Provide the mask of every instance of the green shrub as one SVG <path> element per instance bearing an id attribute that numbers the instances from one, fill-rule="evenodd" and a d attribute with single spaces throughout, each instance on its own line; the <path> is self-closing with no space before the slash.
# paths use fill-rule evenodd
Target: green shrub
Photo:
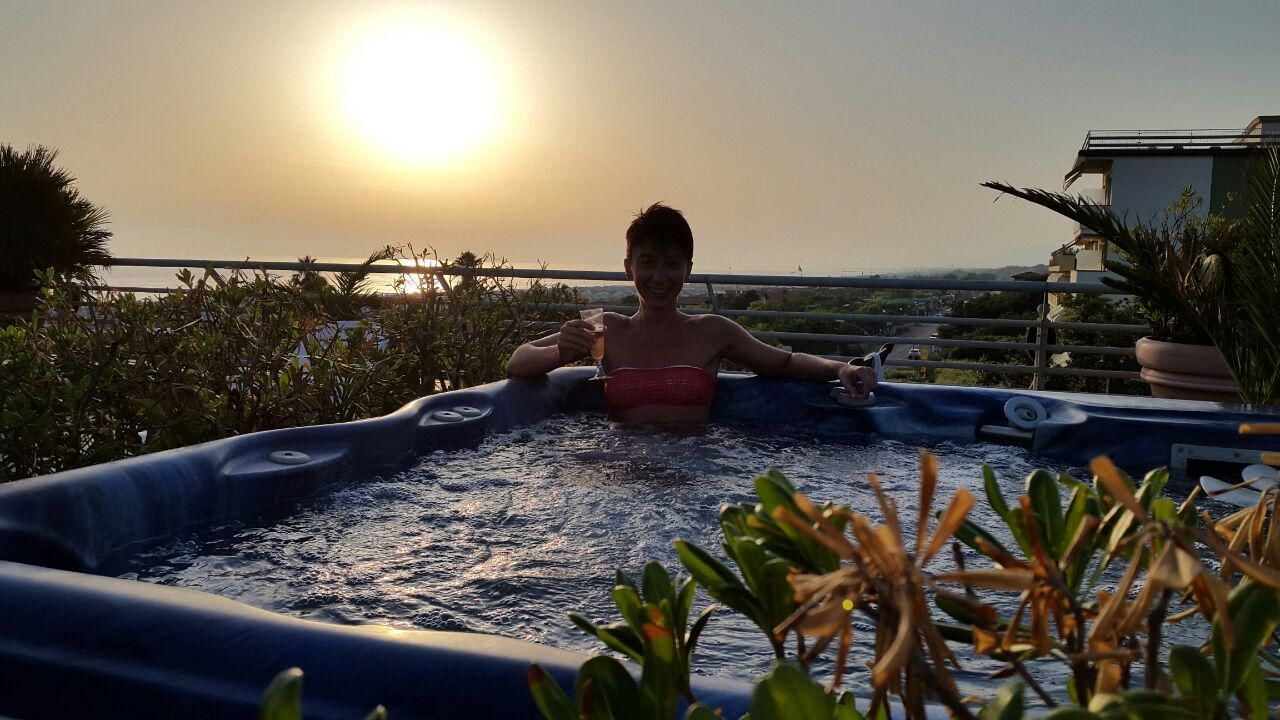
<path id="1" fill-rule="evenodd" d="M 531 321 L 555 319 L 547 304 L 580 301 L 576 290 L 535 282 L 523 288 L 504 278 L 451 278 L 428 274 L 412 289 L 402 284 L 392 296 L 372 297 L 365 288 L 360 271 L 331 283 L 305 272 L 285 281 L 260 273 L 222 277 L 209 270 L 200 277 L 183 270 L 177 291 L 156 299 L 106 293 L 89 278 L 69 280 L 48 272 L 40 306 L 31 318 L 0 330 L 0 481 L 28 477 L 258 430 L 346 421 L 384 414 L 419 396 L 500 380 L 511 351 L 538 331 Z M 501 266 L 497 259 L 466 254 L 460 260 L 472 269 Z M 368 262 L 388 256 L 384 249 Z"/>

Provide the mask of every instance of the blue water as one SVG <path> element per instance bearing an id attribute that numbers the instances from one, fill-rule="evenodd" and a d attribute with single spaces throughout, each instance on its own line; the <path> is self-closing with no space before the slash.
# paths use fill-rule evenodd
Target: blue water
<path id="1" fill-rule="evenodd" d="M 144 549 L 116 571 L 121 577 L 204 590 L 283 614 L 342 624 L 375 623 L 405 628 L 486 632 L 592 653 L 602 646 L 573 627 L 564 614 L 572 609 L 600 622 L 617 620 L 609 595 L 615 567 L 636 574 L 647 560 L 657 559 L 673 570 L 679 567 L 671 541 L 689 538 L 722 559 L 717 514 L 722 504 L 753 499 L 752 478 L 767 466 L 777 466 L 815 501 L 834 500 L 879 521 L 881 514 L 864 476 L 874 470 L 898 504 L 908 537 L 913 534 L 918 482 L 918 445 L 857 435 L 842 441 L 722 425 L 681 434 L 616 425 L 597 415 L 564 416 L 486 440 L 478 449 L 430 454 L 403 472 L 351 481 L 277 518 L 218 526 Z M 773 656 L 759 630 L 727 609 L 711 619 L 694 660 L 698 672 L 747 680 L 766 671 Z M 981 463 L 992 463 L 1009 497 L 1020 494 L 1025 476 L 1041 463 L 1020 449 L 984 444 L 933 443 L 925 447 L 941 456 L 940 506 L 959 485 L 981 494 Z M 873 626 L 862 620 L 855 627 L 852 687 L 865 686 Z M 975 660 L 957 675 L 966 693 L 991 685 L 984 675 L 1000 666 Z M 981 499 L 971 517 L 992 530 L 1001 526 Z M 1056 663 L 1037 673 L 1047 685 L 1057 686 L 1065 675 Z M 935 568 L 949 565 L 951 555 L 944 552 Z M 971 554 L 970 567 L 986 566 Z M 695 613 L 708 603 L 700 596 Z"/>

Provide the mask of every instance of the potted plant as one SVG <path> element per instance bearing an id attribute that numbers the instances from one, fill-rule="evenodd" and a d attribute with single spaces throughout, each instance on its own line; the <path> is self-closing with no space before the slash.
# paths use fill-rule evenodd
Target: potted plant
<path id="1" fill-rule="evenodd" d="M 1247 320 L 1237 312 L 1227 290 L 1226 267 L 1239 233 L 1239 224 L 1217 216 L 1201 217 L 1197 213 L 1200 203 L 1189 188 L 1165 214 L 1152 224 L 1130 226 L 1107 207 L 1082 197 L 1029 188 L 1019 189 L 1001 182 L 987 182 L 982 185 L 1038 204 L 1095 230 L 1115 250 L 1104 259 L 1104 267 L 1116 277 L 1102 277 L 1102 282 L 1132 296 L 1152 328 L 1152 334 L 1137 341 L 1136 350 L 1142 376 L 1156 397 L 1240 402 L 1240 389 L 1232 371 L 1215 345 L 1215 338 L 1248 332 Z"/>
<path id="2" fill-rule="evenodd" d="M 0 266 L 0 312 L 27 312 L 34 307 L 39 284 L 35 273 L 52 267 L 59 274 L 87 272 L 91 266 L 107 264 L 111 258 L 105 247 L 111 232 L 105 229 L 108 213 L 82 197 L 74 186 L 75 179 L 69 172 L 54 165 L 57 150 L 38 145 L 21 152 L 9 145 L 0 144 L 0 254 L 5 260 Z"/>

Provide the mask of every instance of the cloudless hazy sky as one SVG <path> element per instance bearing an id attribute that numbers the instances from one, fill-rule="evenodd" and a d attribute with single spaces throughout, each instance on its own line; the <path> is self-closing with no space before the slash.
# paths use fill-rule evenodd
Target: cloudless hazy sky
<path id="1" fill-rule="evenodd" d="M 517 262 L 613 269 L 621 263 L 623 231 L 635 211 L 658 199 L 684 210 L 695 231 L 697 269 L 708 271 L 830 271 L 1042 262 L 1070 236 L 1067 221 L 977 186 L 989 178 L 1057 189 L 1089 129 L 1240 128 L 1258 114 L 1280 114 L 1280 2 L 1058 2 L 952 0 L 936 2 L 583 1 L 427 2 L 0 0 L 0 143 L 54 145 L 85 196 L 110 210 L 116 255 L 220 258 L 364 255 L 385 243 L 495 252 Z M 355 53 L 387 28 L 410 22 L 433 24 L 465 39 L 497 82 L 495 128 L 472 149 L 445 162 L 419 163 L 385 150 L 355 128 L 341 85 Z M 394 92 L 426 102 L 450 103 L 438 80 L 412 74 Z"/>

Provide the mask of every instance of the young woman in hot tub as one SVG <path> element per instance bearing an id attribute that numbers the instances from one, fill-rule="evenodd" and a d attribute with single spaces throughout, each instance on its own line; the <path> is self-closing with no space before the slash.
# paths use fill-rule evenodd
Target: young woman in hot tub
<path id="1" fill-rule="evenodd" d="M 686 315 L 677 308 L 677 297 L 692 271 L 693 243 L 691 228 L 679 211 L 658 203 L 639 214 L 626 231 L 625 275 L 634 283 L 640 307 L 631 317 L 612 313 L 605 314 L 605 394 L 610 414 L 620 421 L 644 423 L 691 423 L 707 421 L 721 360 L 728 360 L 762 375 L 821 381 L 836 379 L 853 395 L 862 397 L 876 387 L 876 374 L 871 368 L 854 366 L 802 353 L 790 352 L 761 343 L 731 319 L 711 314 Z M 508 374 L 514 377 L 535 377 L 588 356 L 593 343 L 592 324 L 584 320 L 570 320 L 558 332 L 520 346 L 509 361 Z"/>

